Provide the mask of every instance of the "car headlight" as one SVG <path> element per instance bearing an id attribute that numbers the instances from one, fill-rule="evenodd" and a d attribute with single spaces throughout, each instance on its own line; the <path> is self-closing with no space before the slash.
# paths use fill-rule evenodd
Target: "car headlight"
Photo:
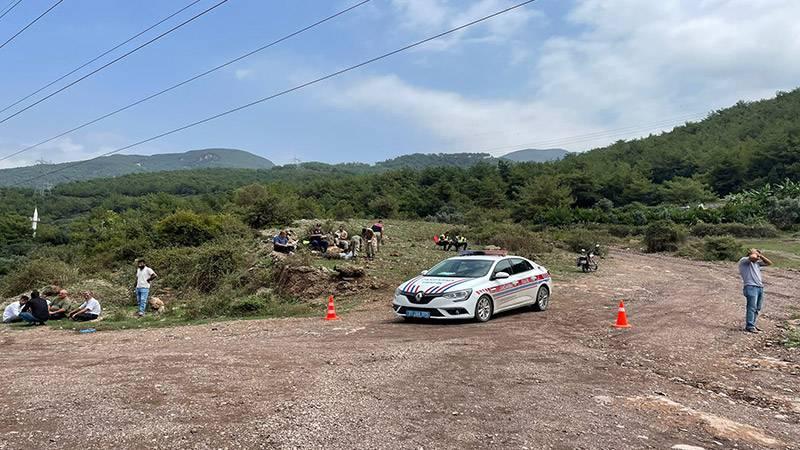
<path id="1" fill-rule="evenodd" d="M 394 293 L 395 297 L 402 295 L 402 292 L 400 288 L 397 288 Z"/>
<path id="2" fill-rule="evenodd" d="M 442 298 L 456 302 L 462 301 L 466 301 L 470 297 L 472 293 L 472 289 L 467 289 L 465 290 L 455 291 L 446 293 L 442 295 Z"/>

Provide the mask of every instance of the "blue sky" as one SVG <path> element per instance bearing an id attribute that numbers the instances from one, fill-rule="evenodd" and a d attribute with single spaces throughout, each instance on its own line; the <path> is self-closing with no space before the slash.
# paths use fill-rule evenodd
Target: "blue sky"
<path id="1" fill-rule="evenodd" d="M 562 147 L 577 151 L 662 130 L 743 99 L 761 99 L 795 87 L 800 73 L 800 2 L 793 0 L 748 1 L 720 0 L 642 2 L 638 0 L 542 0 L 461 33 L 239 113 L 136 148 L 126 153 L 148 154 L 211 147 L 242 148 L 282 164 L 295 159 L 331 162 L 353 161 L 372 162 L 411 152 L 483 151 L 498 154 L 526 147 Z M 88 158 L 290 87 L 426 37 L 515 3 L 507 0 L 374 0 L 357 10 L 201 80 L 69 136 L 0 163 L 0 167 L 27 165 L 39 159 L 56 162 Z M 358 2 L 354 0 L 232 1 L 150 46 L 0 126 L 1 157 L 196 74 Z M 0 109 L 186 5 L 189 1 L 68 0 L 0 51 Z M 52 0 L 25 0 L 0 22 L 0 38 L 5 39 L 52 4 Z M 205 0 L 114 54 L 119 54 L 219 1 Z"/>

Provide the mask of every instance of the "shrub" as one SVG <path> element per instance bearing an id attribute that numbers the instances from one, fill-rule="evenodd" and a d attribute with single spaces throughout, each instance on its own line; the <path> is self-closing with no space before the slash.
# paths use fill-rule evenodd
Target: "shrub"
<path id="1" fill-rule="evenodd" d="M 34 289 L 38 289 L 44 285 L 50 285 L 63 286 L 67 285 L 78 278 L 78 272 L 76 268 L 56 259 L 46 258 L 41 259 L 35 259 L 21 264 L 5 277 L 2 286 L 2 291 L 5 296 L 13 296 L 25 292 L 29 292 Z"/>
<path id="2" fill-rule="evenodd" d="M 703 259 L 709 261 L 734 261 L 739 259 L 744 252 L 744 248 L 733 237 L 727 236 L 717 236 L 706 238 L 703 243 Z"/>
<path id="3" fill-rule="evenodd" d="M 642 235 L 644 232 L 644 227 L 640 226 L 630 225 L 625 225 L 619 224 L 617 225 L 609 225 L 607 228 L 608 233 L 612 236 L 622 238 L 633 236 Z"/>
<path id="4" fill-rule="evenodd" d="M 268 298 L 253 296 L 246 297 L 237 299 L 230 303 L 228 309 L 231 315 L 240 316 L 254 315 L 263 311 L 267 308 Z"/>
<path id="5" fill-rule="evenodd" d="M 606 241 L 608 239 L 603 239 L 603 235 L 604 234 L 587 230 L 579 229 L 566 232 L 560 239 L 565 245 L 567 249 L 573 252 L 579 252 L 582 250 L 590 251 L 594 248 L 596 244 L 600 244 L 600 240 Z"/>
<path id="6" fill-rule="evenodd" d="M 242 241 L 232 240 L 210 242 L 195 248 L 171 248 L 152 251 L 147 258 L 150 265 L 161 275 L 161 282 L 166 286 L 184 290 L 192 288 L 202 293 L 209 293 L 216 290 L 226 283 L 231 283 L 247 270 L 248 266 L 245 256 L 247 249 L 246 244 Z"/>
<path id="7" fill-rule="evenodd" d="M 781 198 L 777 199 L 773 199 L 767 207 L 767 216 L 771 222 L 781 229 L 788 229 L 797 224 L 800 223 L 800 198 Z"/>
<path id="8" fill-rule="evenodd" d="M 768 223 L 759 223 L 750 225 L 738 223 L 712 224 L 706 223 L 701 223 L 694 225 L 691 229 L 691 234 L 698 237 L 730 235 L 737 237 L 767 238 L 776 237 L 780 234 L 775 227 Z"/>
<path id="9" fill-rule="evenodd" d="M 644 241 L 648 252 L 653 252 L 674 251 L 678 249 L 678 244 L 684 241 L 686 237 L 686 231 L 684 227 L 665 221 L 660 221 L 649 225 L 645 230 Z"/>
<path id="10" fill-rule="evenodd" d="M 534 257 L 543 253 L 551 252 L 553 247 L 550 243 L 544 241 L 540 235 L 529 230 L 518 224 L 504 223 L 488 223 L 477 229 L 473 229 L 473 237 L 476 244 L 483 245 L 493 245 L 510 251 L 521 256 Z"/>
<path id="11" fill-rule="evenodd" d="M 161 241 L 167 244 L 182 246 L 197 246 L 214 238 L 219 233 L 219 226 L 212 217 L 204 214 L 198 214 L 192 211 L 183 210 L 167 216 L 156 224 L 155 229 Z"/>

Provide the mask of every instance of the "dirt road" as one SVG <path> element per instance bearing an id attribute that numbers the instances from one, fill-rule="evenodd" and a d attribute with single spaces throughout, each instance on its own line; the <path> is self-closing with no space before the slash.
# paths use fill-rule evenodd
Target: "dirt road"
<path id="1" fill-rule="evenodd" d="M 767 270 L 766 309 L 761 322 L 767 333 L 755 336 L 742 332 L 743 301 L 734 265 L 693 262 L 666 257 L 617 252 L 603 262 L 599 273 L 557 280 L 550 309 L 542 314 L 528 311 L 503 315 L 486 324 L 421 324 L 398 321 L 391 315 L 387 297 L 370 304 L 334 323 L 311 319 L 230 322 L 201 326 L 81 335 L 44 329 L 0 332 L 0 376 L 4 380 L 0 400 L 0 448 L 565 448 L 671 448 L 676 445 L 692 445 L 711 449 L 800 448 L 800 353 L 779 346 L 780 325 L 789 317 L 790 306 L 800 307 L 797 294 L 800 282 L 797 272 Z M 625 299 L 633 329 L 620 332 L 610 328 L 619 298 Z"/>

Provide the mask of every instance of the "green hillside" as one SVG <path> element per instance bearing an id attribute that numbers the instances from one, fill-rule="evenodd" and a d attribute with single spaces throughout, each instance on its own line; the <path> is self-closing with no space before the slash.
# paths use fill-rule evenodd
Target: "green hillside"
<path id="1" fill-rule="evenodd" d="M 183 153 L 159 154 L 150 156 L 119 154 L 93 159 L 74 166 L 74 163 L 48 164 L 0 170 L 0 186 L 8 186 L 20 183 L 25 187 L 39 187 L 44 183 L 52 186 L 72 181 L 80 181 L 98 178 L 115 177 L 128 174 L 197 169 L 201 168 L 235 168 L 266 169 L 275 166 L 272 162 L 266 159 L 241 150 L 229 149 L 204 149 L 190 151 Z M 29 182 L 27 180 L 55 171 L 57 172 L 44 178 Z"/>

